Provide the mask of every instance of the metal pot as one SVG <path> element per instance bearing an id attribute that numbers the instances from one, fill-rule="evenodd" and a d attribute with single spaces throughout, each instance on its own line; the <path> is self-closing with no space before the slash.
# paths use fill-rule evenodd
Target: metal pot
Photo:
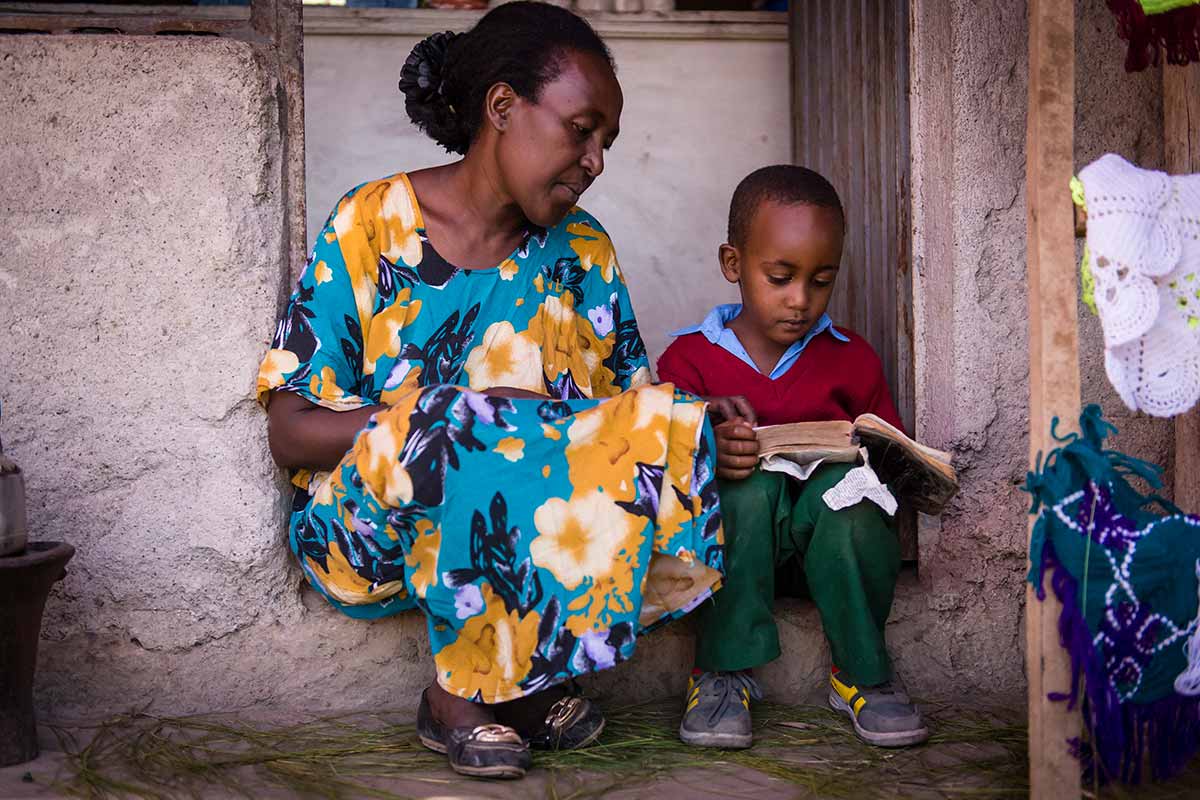
<path id="1" fill-rule="evenodd" d="M 25 550 L 27 539 L 25 488 L 23 474 L 18 466 L 0 453 L 0 557 L 18 554 Z"/>
<path id="2" fill-rule="evenodd" d="M 26 762 L 38 756 L 38 749 L 33 691 L 41 624 L 47 597 L 54 583 L 64 577 L 66 564 L 74 553 L 74 548 L 64 542 L 31 542 L 22 555 L 0 558 L 0 767 Z"/>

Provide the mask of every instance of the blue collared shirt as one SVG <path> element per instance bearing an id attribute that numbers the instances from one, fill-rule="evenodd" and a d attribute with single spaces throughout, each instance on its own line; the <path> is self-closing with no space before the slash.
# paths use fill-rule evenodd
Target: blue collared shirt
<path id="1" fill-rule="evenodd" d="M 698 332 L 702 333 L 709 342 L 726 350 L 756 370 L 761 372 L 734 332 L 726 326 L 742 311 L 742 304 L 725 304 L 714 307 L 701 323 L 672 332 L 671 336 L 680 336 Z M 801 355 L 811 340 L 827 330 L 837 341 L 848 342 L 849 338 L 835 328 L 828 314 L 823 314 L 820 318 L 804 337 L 791 345 L 781 357 L 769 375 L 769 380 L 775 380 L 785 374 Z"/>

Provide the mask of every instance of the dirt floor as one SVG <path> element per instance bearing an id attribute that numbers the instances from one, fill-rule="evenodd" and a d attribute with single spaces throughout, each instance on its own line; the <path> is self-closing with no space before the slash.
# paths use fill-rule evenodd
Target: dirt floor
<path id="1" fill-rule="evenodd" d="M 928 703 L 923 706 L 934 734 L 929 744 L 904 750 L 880 750 L 857 742 L 844 719 L 820 705 L 762 704 L 756 708 L 756 745 L 746 751 L 715 751 L 684 747 L 675 737 L 680 705 L 672 701 L 608 710 L 609 724 L 598 745 L 579 752 L 535 754 L 535 769 L 520 782 L 476 781 L 453 775 L 442 758 L 419 747 L 411 724 L 386 713 L 296 721 L 257 719 L 251 722 L 230 715 L 175 718 L 129 714 L 95 725 L 45 725 L 43 753 L 35 762 L 0 770 L 0 798 L 123 797 L 369 798 L 601 798 L 681 800 L 720 798 L 864 798 L 1023 797 L 1027 795 L 1025 730 L 1015 710 L 984 706 L 966 710 Z M 1175 781 L 1134 790 L 1088 786 L 1086 797 L 1200 797 L 1200 769 Z"/>

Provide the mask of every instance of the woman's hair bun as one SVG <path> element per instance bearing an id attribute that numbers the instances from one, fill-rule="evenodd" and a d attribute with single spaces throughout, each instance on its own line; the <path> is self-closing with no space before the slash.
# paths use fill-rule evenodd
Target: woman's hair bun
<path id="1" fill-rule="evenodd" d="M 423 131 L 450 152 L 465 154 L 470 142 L 470 137 L 445 91 L 451 45 L 462 35 L 446 31 L 429 36 L 414 47 L 401 69 L 399 89 L 405 96 L 405 108 L 411 120 Z"/>
<path id="2" fill-rule="evenodd" d="M 448 49 L 449 45 L 458 34 L 447 31 L 433 34 L 420 42 L 413 48 L 401 70 L 399 88 L 407 97 L 421 103 L 429 103 L 441 95 Z"/>
<path id="3" fill-rule="evenodd" d="M 487 92 L 498 83 L 507 84 L 518 96 L 536 103 L 544 85 L 558 78 L 566 63 L 565 52 L 593 53 L 612 66 L 612 57 L 607 47 L 586 21 L 563 7 L 529 0 L 507 0 L 486 13 L 469 32 L 457 35 L 449 32 L 433 34 L 415 46 L 401 70 L 400 88 L 406 97 L 405 106 L 412 123 L 451 153 L 465 154 L 483 125 Z"/>

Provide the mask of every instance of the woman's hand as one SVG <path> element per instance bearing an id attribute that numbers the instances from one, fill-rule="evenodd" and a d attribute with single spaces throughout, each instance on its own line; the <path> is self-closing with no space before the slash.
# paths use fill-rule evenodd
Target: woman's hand
<path id="1" fill-rule="evenodd" d="M 714 427 L 717 450 L 717 476 L 724 480 L 741 480 L 750 476 L 757 465 L 759 447 L 755 432 L 747 419 L 740 417 L 734 417 Z"/>
<path id="2" fill-rule="evenodd" d="M 714 425 L 740 418 L 753 428 L 757 423 L 756 415 L 749 401 L 744 396 L 726 396 L 722 397 L 709 397 L 701 398 L 709 405 L 708 412 L 713 418 Z"/>
<path id="3" fill-rule="evenodd" d="M 549 399 L 547 395 L 523 389 L 512 387 L 493 387 L 482 392 L 489 396 L 510 399 L 537 399 L 544 400 Z"/>

